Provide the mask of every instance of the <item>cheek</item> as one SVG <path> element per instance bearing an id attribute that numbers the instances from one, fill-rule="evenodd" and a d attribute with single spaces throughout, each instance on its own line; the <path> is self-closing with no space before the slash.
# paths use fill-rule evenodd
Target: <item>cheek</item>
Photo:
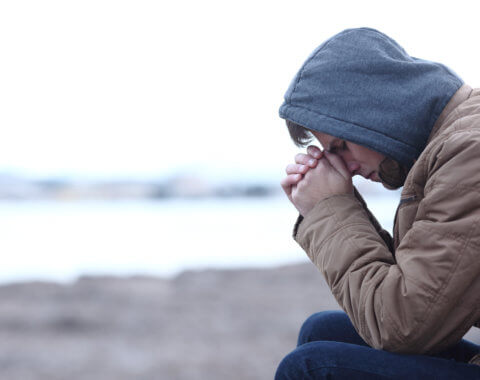
<path id="1" fill-rule="evenodd" d="M 384 156 L 381 154 L 375 152 L 375 153 L 372 157 L 371 163 L 377 168 L 379 167 L 381 162 L 384 160 L 385 156 Z"/>
<path id="2" fill-rule="evenodd" d="M 378 168 L 378 167 L 385 157 L 381 154 L 363 147 L 358 147 L 357 151 L 352 152 L 352 155 L 356 161 L 362 164 L 367 165 L 372 169 Z"/>

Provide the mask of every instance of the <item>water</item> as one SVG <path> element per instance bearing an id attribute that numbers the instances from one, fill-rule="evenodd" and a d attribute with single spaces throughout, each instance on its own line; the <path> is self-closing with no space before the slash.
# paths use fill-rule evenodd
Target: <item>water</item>
<path id="1" fill-rule="evenodd" d="M 291 237 L 292 227 L 297 215 L 295 210 L 284 197 L 260 199 L 139 201 L 131 202 L 105 201 L 63 202 L 0 202 L 0 248 L 3 259 L 0 268 L 0 282 L 40 279 L 63 281 L 70 281 L 83 274 L 99 275 L 104 274 L 124 275 L 143 274 L 170 276 L 186 269 L 265 266 L 308 261 L 304 253 Z M 396 198 L 378 197 L 367 201 L 370 207 L 386 229 L 390 230 L 396 206 Z"/>

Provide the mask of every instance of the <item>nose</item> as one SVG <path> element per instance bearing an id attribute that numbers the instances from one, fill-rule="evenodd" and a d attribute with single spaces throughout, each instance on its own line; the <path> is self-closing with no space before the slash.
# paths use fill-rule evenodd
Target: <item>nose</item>
<path id="1" fill-rule="evenodd" d="M 347 167 L 353 177 L 353 175 L 357 174 L 356 172 L 360 169 L 360 165 L 358 163 L 351 161 L 347 163 Z"/>

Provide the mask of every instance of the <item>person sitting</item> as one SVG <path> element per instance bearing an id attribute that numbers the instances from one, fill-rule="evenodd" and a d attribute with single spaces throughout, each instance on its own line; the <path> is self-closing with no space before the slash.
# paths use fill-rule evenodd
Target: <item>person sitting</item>
<path id="1" fill-rule="evenodd" d="M 320 45 L 304 63 L 286 93 L 279 115 L 286 121 L 291 138 L 299 146 L 307 146 L 315 137 L 320 146 L 311 145 L 286 168 L 286 175 L 281 184 L 288 198 L 300 213 L 293 232 L 294 238 L 321 272 L 343 311 L 325 311 L 312 315 L 301 328 L 297 347 L 280 362 L 275 379 L 376 379 L 391 378 L 480 379 L 480 346 L 461 338 L 480 320 L 480 90 L 464 84 L 457 74 L 442 64 L 412 57 L 393 39 L 374 29 L 358 28 L 343 31 Z M 403 188 L 394 221 L 393 237 L 381 227 L 352 183 L 353 175 L 360 175 L 389 189 Z"/>

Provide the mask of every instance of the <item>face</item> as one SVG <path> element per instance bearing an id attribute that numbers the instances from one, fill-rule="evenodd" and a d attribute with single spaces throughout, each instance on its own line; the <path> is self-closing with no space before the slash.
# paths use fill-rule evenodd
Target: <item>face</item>
<path id="1" fill-rule="evenodd" d="M 340 139 L 330 135 L 321 132 L 311 131 L 320 143 L 324 149 L 330 152 L 335 153 L 342 158 L 352 175 L 360 175 L 365 178 L 377 182 L 381 182 L 378 175 L 380 163 L 385 159 L 385 156 L 379 153 L 364 147 L 345 140 Z"/>

